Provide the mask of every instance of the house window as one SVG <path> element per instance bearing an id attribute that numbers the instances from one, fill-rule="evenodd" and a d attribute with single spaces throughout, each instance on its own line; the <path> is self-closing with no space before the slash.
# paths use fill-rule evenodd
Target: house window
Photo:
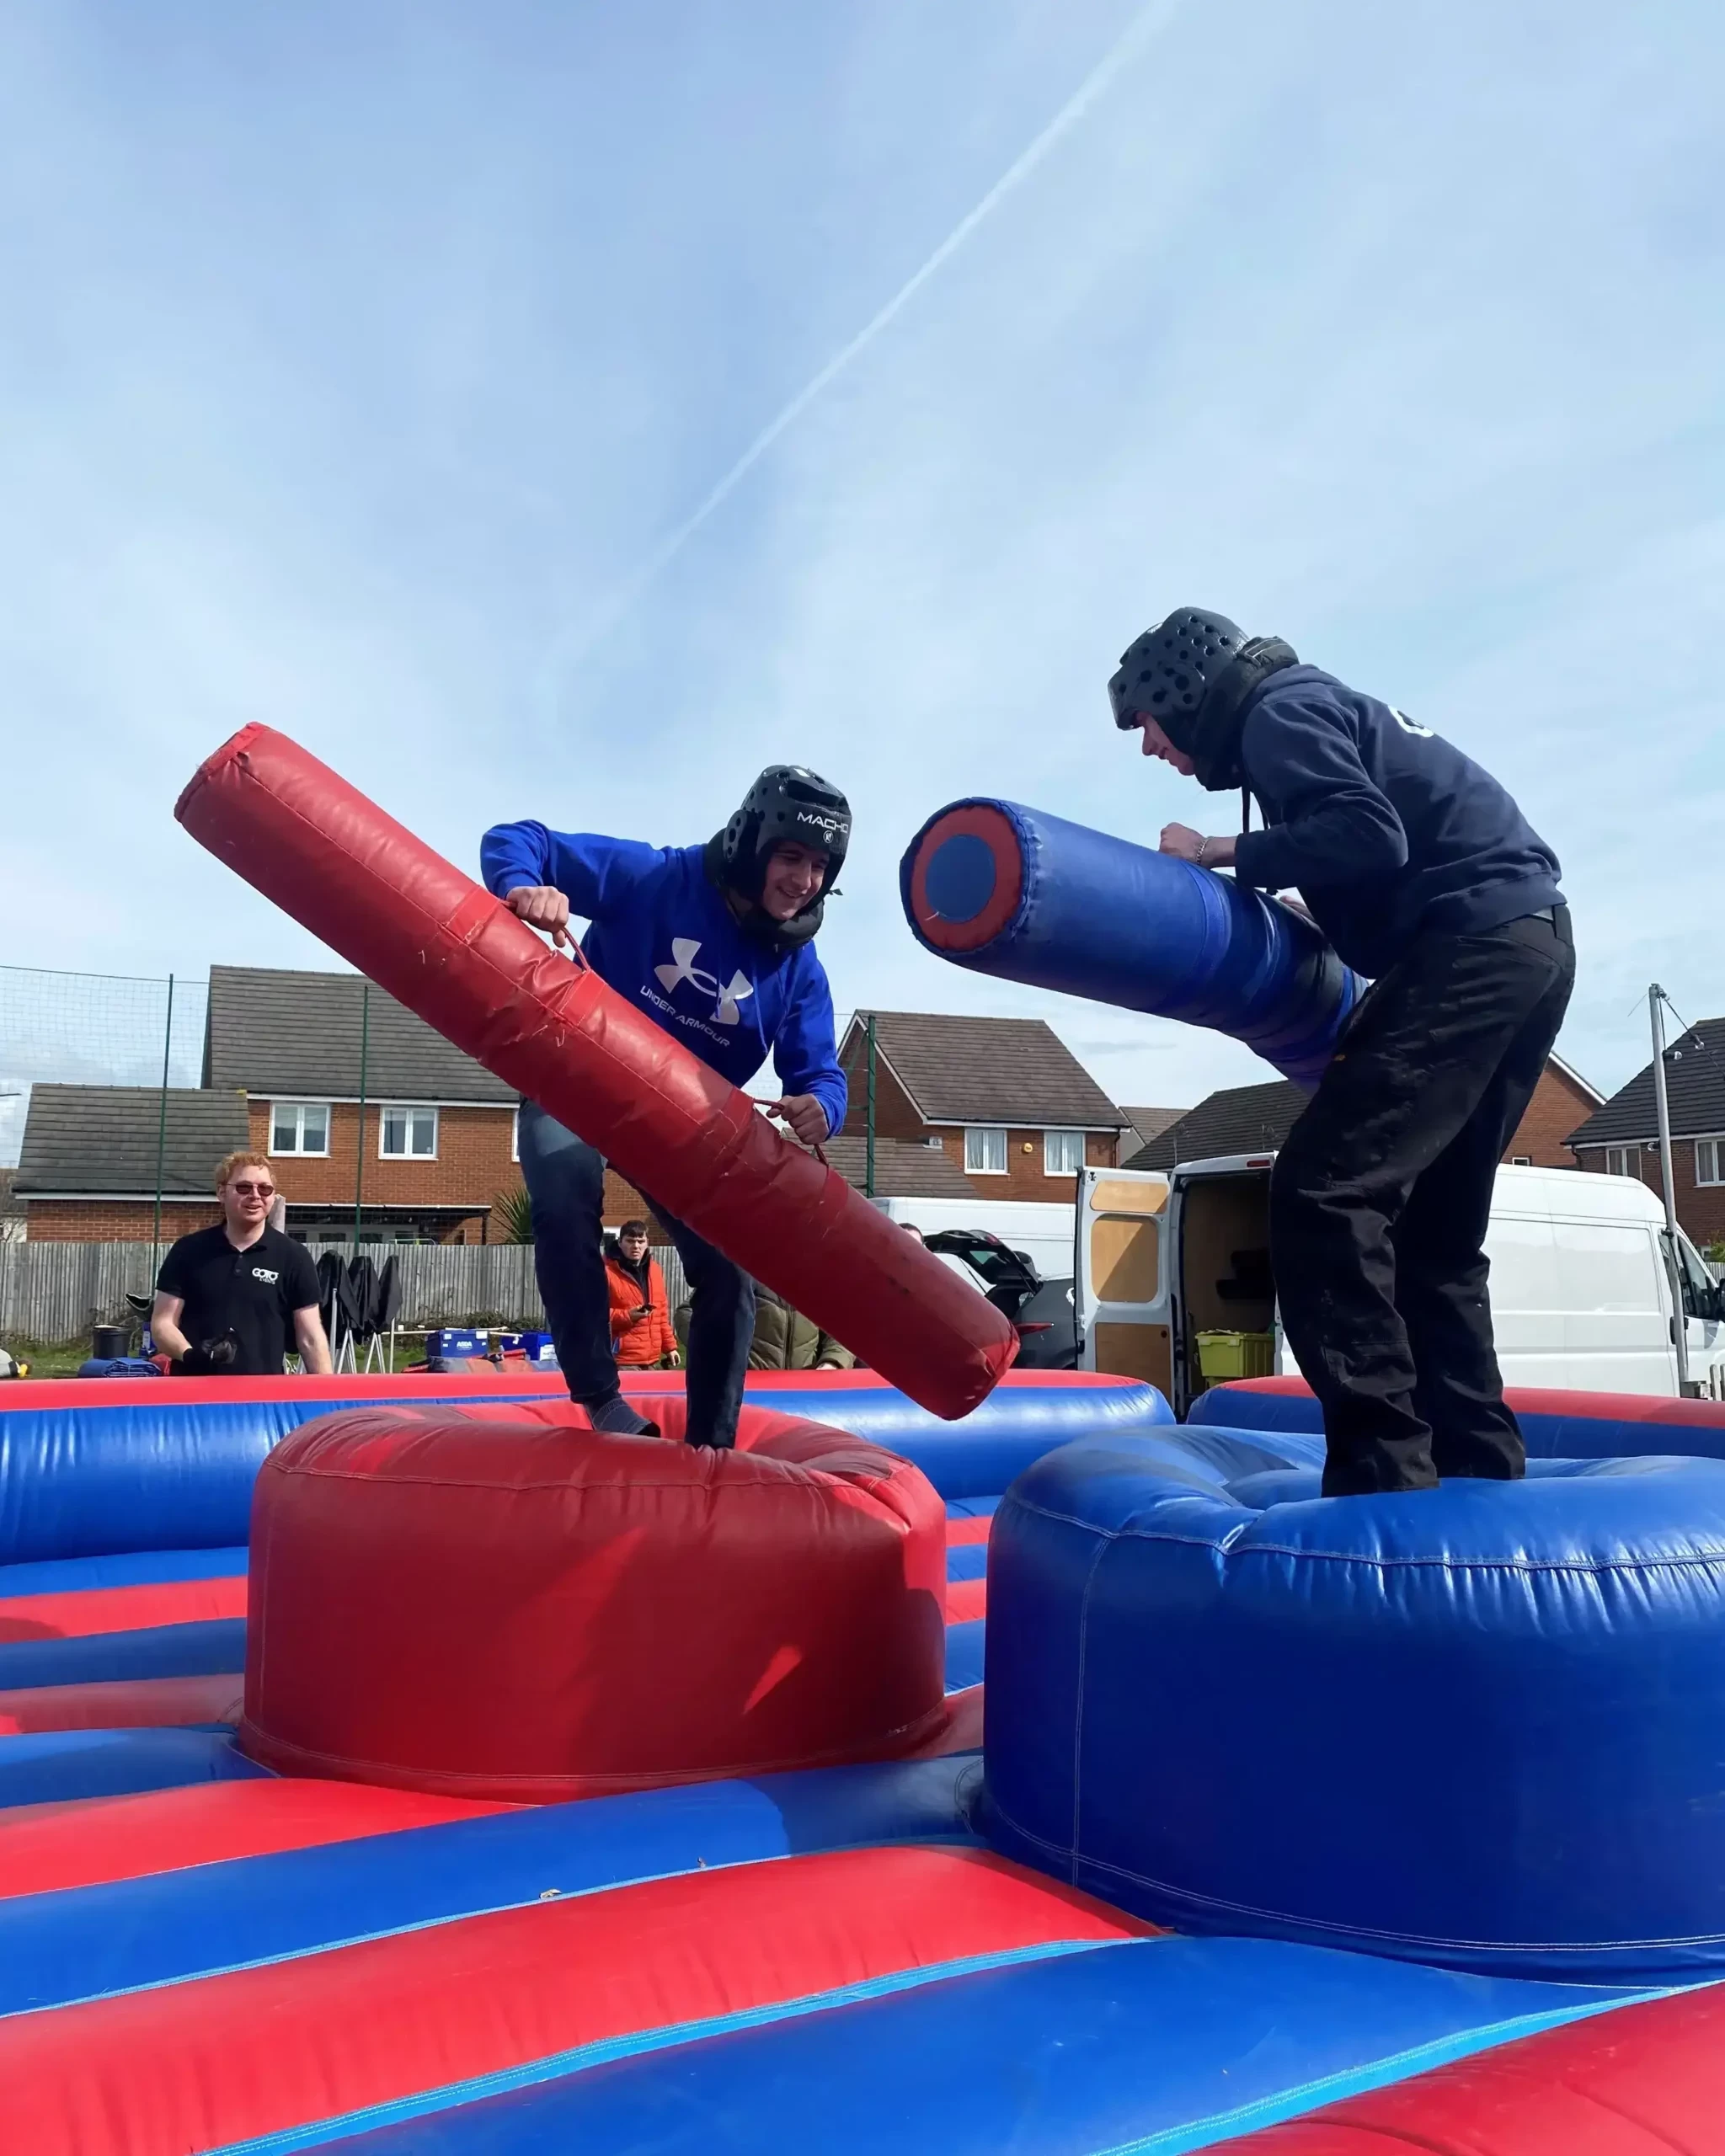
<path id="1" fill-rule="evenodd" d="M 964 1130 L 964 1167 L 967 1173 L 974 1175 L 1004 1175 L 1007 1171 L 1007 1134 L 1004 1129 L 973 1128 Z"/>
<path id="2" fill-rule="evenodd" d="M 1049 1176 L 1075 1175 L 1084 1167 L 1085 1134 L 1081 1130 L 1046 1130 L 1044 1134 L 1044 1173 Z"/>
<path id="3" fill-rule="evenodd" d="M 436 1157 L 438 1114 L 435 1107 L 386 1104 L 380 1111 L 380 1158 L 433 1160 Z"/>
<path id="4" fill-rule="evenodd" d="M 272 1104 L 270 1145 L 270 1155 L 327 1155 L 328 1152 L 329 1110 L 328 1103 L 278 1101 Z"/>
<path id="5" fill-rule="evenodd" d="M 1696 1181 L 1698 1185 L 1717 1185 L 1725 1182 L 1725 1138 L 1716 1136 L 1696 1140 Z"/>
<path id="6" fill-rule="evenodd" d="M 1622 1176 L 1639 1176 L 1639 1146 L 1607 1146 L 1605 1150 L 1605 1172 Z"/>
<path id="7" fill-rule="evenodd" d="M 1531 1155 L 1513 1155 L 1509 1164 L 1519 1166 L 1533 1166 Z"/>

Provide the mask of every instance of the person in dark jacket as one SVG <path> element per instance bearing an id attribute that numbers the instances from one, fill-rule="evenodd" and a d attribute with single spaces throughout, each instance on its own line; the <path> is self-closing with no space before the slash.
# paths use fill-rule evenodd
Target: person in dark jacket
<path id="1" fill-rule="evenodd" d="M 1284 1336 L 1325 1413 L 1327 1495 L 1419 1489 L 1446 1476 L 1513 1479 L 1525 1470 L 1521 1433 L 1503 1399 L 1493 1337 L 1483 1248 L 1498 1164 L 1530 1099 L 1561 1026 L 1573 982 L 1573 942 L 1556 857 L 1498 781 L 1423 723 L 1300 660 L 1279 638 L 1248 638 L 1226 616 L 1183 608 L 1134 643 L 1108 686 L 1116 723 L 1141 732 L 1143 753 L 1261 808 L 1265 828 L 1215 836 L 1171 823 L 1160 849 L 1268 893 L 1293 889 L 1342 958 L 1374 982 L 1348 1022 L 1335 1056 L 1279 1155 L 1272 1176 L 1271 1246 Z"/>
<path id="2" fill-rule="evenodd" d="M 748 1364 L 751 1370 L 851 1369 L 857 1365 L 854 1354 L 828 1333 L 793 1308 L 782 1298 L 757 1281 L 756 1284 L 756 1309 Z M 677 1340 L 686 1340 L 691 1307 L 686 1303 L 678 1308 L 673 1321 Z"/>
<path id="3" fill-rule="evenodd" d="M 588 966 L 731 1084 L 745 1086 L 771 1052 L 784 1095 L 768 1108 L 805 1144 L 818 1144 L 843 1125 L 846 1081 L 837 1063 L 831 991 L 813 942 L 847 846 L 852 819 L 843 795 L 806 768 L 779 766 L 763 771 L 723 830 L 704 845 L 666 849 L 595 834 L 558 834 L 533 821 L 496 826 L 486 833 L 480 851 L 485 884 L 522 919 L 563 944 L 572 912 L 591 923 L 580 946 Z M 518 1113 L 519 1154 L 534 1225 L 536 1273 L 565 1382 L 596 1428 L 638 1434 L 653 1428 L 620 1397 L 601 1235 L 605 1163 L 599 1153 L 529 1101 Z M 753 1327 L 756 1288 L 747 1274 L 643 1191 L 682 1260 L 694 1300 L 687 1354 L 687 1442 L 724 1448 L 734 1444 Z"/>

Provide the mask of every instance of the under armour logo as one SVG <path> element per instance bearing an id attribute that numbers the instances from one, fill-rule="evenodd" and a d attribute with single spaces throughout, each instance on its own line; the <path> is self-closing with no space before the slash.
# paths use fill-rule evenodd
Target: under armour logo
<path id="1" fill-rule="evenodd" d="M 672 963 L 657 965 L 654 970 L 660 983 L 670 993 L 686 982 L 715 999 L 715 1021 L 721 1025 L 734 1026 L 740 1023 L 740 1003 L 753 995 L 752 984 L 740 970 L 734 972 L 729 983 L 722 987 L 715 975 L 693 963 L 702 946 L 697 939 L 672 938 Z"/>
<path id="2" fill-rule="evenodd" d="M 1413 720 L 1397 707 L 1390 707 L 1391 713 L 1402 730 L 1412 736 L 1425 739 L 1434 738 L 1433 730 Z"/>

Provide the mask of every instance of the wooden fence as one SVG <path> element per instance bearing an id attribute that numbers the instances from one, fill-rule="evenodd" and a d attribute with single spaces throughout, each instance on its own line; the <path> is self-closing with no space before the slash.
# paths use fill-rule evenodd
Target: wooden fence
<path id="1" fill-rule="evenodd" d="M 0 1242 L 0 1344 L 64 1342 L 84 1337 L 95 1323 L 126 1321 L 126 1292 L 146 1294 L 150 1287 L 150 1246 L 145 1243 Z M 537 1328 L 545 1324 L 531 1246 L 503 1244 L 450 1246 L 363 1242 L 360 1250 L 377 1266 L 393 1257 L 402 1284 L 400 1325 L 410 1330 L 473 1321 Z M 683 1269 L 674 1249 L 655 1247 L 673 1310 L 687 1294 Z M 314 1257 L 325 1247 L 349 1247 L 308 1245 Z"/>

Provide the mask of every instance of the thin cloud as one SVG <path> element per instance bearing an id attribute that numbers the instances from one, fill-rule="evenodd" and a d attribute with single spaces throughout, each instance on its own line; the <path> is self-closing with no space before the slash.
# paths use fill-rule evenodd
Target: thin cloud
<path id="1" fill-rule="evenodd" d="M 780 439 L 895 320 L 996 208 L 1022 184 L 1113 86 L 1120 75 L 1175 19 L 1184 0 L 1151 0 L 1077 88 L 977 202 L 899 289 L 777 413 L 693 509 L 601 603 L 583 625 L 554 645 L 542 673 L 548 702 L 558 677 L 580 664 Z"/>

